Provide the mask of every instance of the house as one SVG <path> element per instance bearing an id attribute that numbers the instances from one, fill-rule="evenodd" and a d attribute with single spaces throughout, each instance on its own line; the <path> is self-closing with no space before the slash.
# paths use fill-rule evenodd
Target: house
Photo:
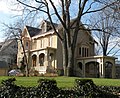
<path id="1" fill-rule="evenodd" d="M 38 71 L 39 71 L 40 74 L 43 74 L 50 70 L 52 71 L 56 69 L 59 70 L 63 69 L 62 49 L 62 45 L 59 39 L 52 28 L 49 21 L 42 21 L 40 28 L 36 28 L 28 26 L 25 26 L 23 31 L 22 34 L 22 38 L 24 46 L 28 60 L 29 64 L 29 69 L 33 68 Z M 78 37 L 76 45 L 75 56 L 75 65 L 73 70 L 75 75 L 81 77 L 108 77 L 115 78 L 115 59 L 114 57 L 100 56 L 95 56 L 94 49 L 94 47 L 95 41 L 91 35 L 91 32 L 87 31 L 80 30 L 77 37 Z M 24 59 L 23 50 L 21 46 L 19 41 L 18 44 L 18 53 L 17 60 L 18 66 L 22 66 L 20 62 Z M 57 27 L 56 28 L 61 35 L 62 33 L 62 28 L 59 27 L 61 26 L 57 24 L 53 24 Z M 84 26 L 81 27 L 85 28 Z M 111 72 L 111 74 L 108 73 Z"/>
<path id="2" fill-rule="evenodd" d="M 0 61 L 0 76 L 7 76 L 8 74 L 9 68 L 8 64 L 4 61 Z"/>
<path id="3" fill-rule="evenodd" d="M 16 66 L 17 60 L 17 41 L 14 39 L 10 39 L 4 42 L 1 42 L 0 45 L 0 61 L 3 61 L 7 63 L 7 64 L 10 68 L 14 66 L 15 64 Z"/>

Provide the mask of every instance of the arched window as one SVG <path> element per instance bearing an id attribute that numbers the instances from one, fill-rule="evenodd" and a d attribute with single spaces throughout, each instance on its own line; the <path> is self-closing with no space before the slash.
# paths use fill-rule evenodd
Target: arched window
<path id="1" fill-rule="evenodd" d="M 113 64 L 111 62 L 107 61 L 106 63 L 105 61 L 105 77 L 108 78 L 112 78 L 112 68 Z"/>
<path id="2" fill-rule="evenodd" d="M 44 53 L 41 53 L 39 56 L 39 60 L 40 66 L 44 66 Z"/>
<path id="3" fill-rule="evenodd" d="M 86 46 L 82 46 L 78 48 L 78 55 L 82 57 L 88 57 L 89 55 L 89 48 Z"/>
<path id="4" fill-rule="evenodd" d="M 35 55 L 32 56 L 32 62 L 34 68 L 36 65 L 37 56 Z"/>

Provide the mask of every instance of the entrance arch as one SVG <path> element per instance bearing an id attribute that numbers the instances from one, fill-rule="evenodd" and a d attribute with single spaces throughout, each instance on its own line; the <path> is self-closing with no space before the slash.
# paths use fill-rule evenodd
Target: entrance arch
<path id="1" fill-rule="evenodd" d="M 78 62 L 77 65 L 75 75 L 81 77 L 83 77 L 83 66 L 82 62 Z"/>
<path id="2" fill-rule="evenodd" d="M 112 68 L 113 64 L 111 62 L 107 61 L 106 63 L 105 61 L 105 78 L 112 78 Z"/>
<path id="3" fill-rule="evenodd" d="M 37 57 L 38 56 L 34 54 L 32 57 L 32 66 L 35 67 L 36 65 Z"/>
<path id="4" fill-rule="evenodd" d="M 92 61 L 85 64 L 85 77 L 95 78 L 99 78 L 100 74 L 99 76 L 99 63 L 94 61 Z"/>

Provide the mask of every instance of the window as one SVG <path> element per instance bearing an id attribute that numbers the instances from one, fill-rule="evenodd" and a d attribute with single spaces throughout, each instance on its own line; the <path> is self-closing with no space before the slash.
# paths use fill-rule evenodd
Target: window
<path id="1" fill-rule="evenodd" d="M 39 60 L 40 66 L 44 66 L 44 54 L 42 52 L 39 56 Z"/>
<path id="2" fill-rule="evenodd" d="M 36 67 L 37 56 L 35 55 L 33 55 L 32 58 L 32 66 L 35 67 Z"/>
<path id="3" fill-rule="evenodd" d="M 79 54 L 81 57 L 81 46 L 79 49 Z"/>
<path id="4" fill-rule="evenodd" d="M 42 40 L 40 40 L 40 48 L 42 48 Z"/>
<path id="5" fill-rule="evenodd" d="M 6 61 L 6 59 L 4 58 L 1 59 L 4 61 Z"/>
<path id="6" fill-rule="evenodd" d="M 30 43 L 26 42 L 26 49 L 28 49 L 29 44 Z"/>
<path id="7" fill-rule="evenodd" d="M 53 39 L 51 35 L 48 39 L 48 46 L 52 47 L 52 41 Z"/>
<path id="8" fill-rule="evenodd" d="M 85 55 L 84 51 L 84 47 L 82 47 L 82 57 L 85 57 L 84 53 Z"/>
<path id="9" fill-rule="evenodd" d="M 48 31 L 52 29 L 51 25 L 47 24 L 47 31 Z"/>
<path id="10" fill-rule="evenodd" d="M 90 56 L 87 54 L 89 54 L 88 49 L 89 51 L 88 47 L 84 46 L 81 47 L 80 46 L 78 52 L 79 56 L 86 57 Z"/>
<path id="11" fill-rule="evenodd" d="M 50 37 L 48 37 L 48 46 L 50 46 Z"/>
<path id="12" fill-rule="evenodd" d="M 26 42 L 26 46 L 28 47 L 28 42 Z"/>
<path id="13" fill-rule="evenodd" d="M 88 58 L 88 47 L 86 51 L 86 55 Z"/>

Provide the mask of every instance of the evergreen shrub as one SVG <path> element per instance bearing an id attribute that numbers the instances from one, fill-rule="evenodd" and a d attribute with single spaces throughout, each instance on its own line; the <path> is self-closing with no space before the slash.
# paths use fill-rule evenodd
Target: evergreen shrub
<path id="1" fill-rule="evenodd" d="M 120 87 L 112 87 L 100 86 L 96 86 L 91 79 L 76 79 L 75 82 L 75 86 L 73 88 L 69 89 L 65 88 L 67 89 L 58 88 L 57 85 L 56 81 L 53 79 L 39 79 L 38 82 L 38 86 L 34 87 L 29 87 L 17 86 L 14 82 L 17 80 L 14 78 L 9 78 L 11 79 L 4 80 L 2 81 L 2 85 L 0 87 L 0 98 L 119 98 L 120 88 Z"/>

